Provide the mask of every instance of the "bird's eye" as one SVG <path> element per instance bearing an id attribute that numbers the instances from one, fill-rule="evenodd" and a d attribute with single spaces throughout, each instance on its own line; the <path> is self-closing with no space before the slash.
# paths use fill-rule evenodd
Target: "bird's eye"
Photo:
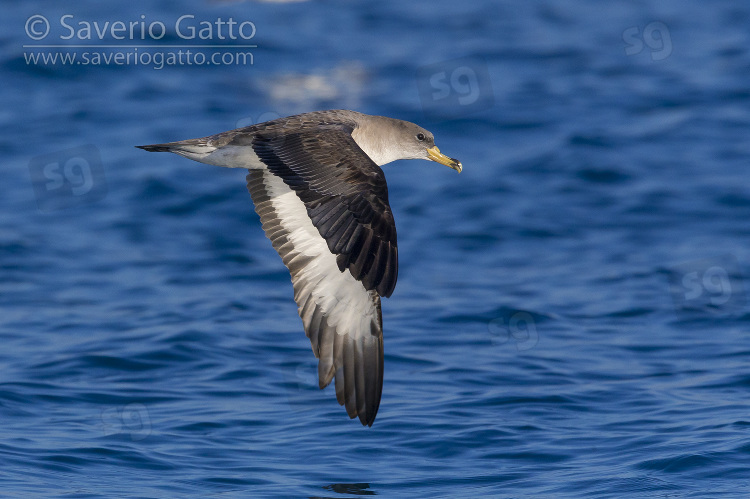
<path id="1" fill-rule="evenodd" d="M 416 136 L 416 138 L 420 141 L 424 141 L 425 139 L 425 135 L 422 133 L 418 133 Z"/>

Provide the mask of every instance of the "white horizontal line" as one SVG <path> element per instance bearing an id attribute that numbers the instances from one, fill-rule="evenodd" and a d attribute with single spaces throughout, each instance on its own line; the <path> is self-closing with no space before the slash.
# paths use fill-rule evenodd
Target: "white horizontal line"
<path id="1" fill-rule="evenodd" d="M 22 48 L 257 48 L 257 45 L 23 45 Z"/>

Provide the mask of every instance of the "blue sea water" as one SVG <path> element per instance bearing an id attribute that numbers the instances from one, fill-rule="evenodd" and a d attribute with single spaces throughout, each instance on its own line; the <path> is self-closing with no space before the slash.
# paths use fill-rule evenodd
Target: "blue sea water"
<path id="1" fill-rule="evenodd" d="M 746 497 L 750 492 L 750 309 L 746 297 L 750 262 L 750 5 L 741 2 L 643 1 L 624 3 L 584 1 L 330 2 L 155 2 L 148 6 L 90 2 L 21 2 L 4 4 L 0 48 L 3 190 L 0 212 L 0 496 L 5 497 L 533 497 Z M 136 150 L 134 145 L 198 137 L 279 116 L 327 108 L 347 108 L 414 121 L 433 131 L 441 151 L 464 162 L 462 175 L 431 162 L 399 162 L 384 167 L 399 233 L 400 277 L 394 296 L 384 301 L 385 381 L 379 414 L 372 429 L 349 420 L 330 389 L 317 389 L 316 364 L 293 302 L 288 273 L 265 238 L 246 191 L 244 173 Z M 27 63 L 30 53 L 174 54 L 179 44 L 209 45 L 194 52 L 253 56 L 243 64 L 100 64 Z M 223 20 L 251 21 L 256 31 L 249 40 L 212 37 L 186 40 L 174 25 L 185 14 L 183 28 Z M 120 22 L 167 29 L 160 39 L 118 39 L 121 30 L 83 38 L 84 25 Z M 243 50 L 220 45 L 257 45 Z"/>

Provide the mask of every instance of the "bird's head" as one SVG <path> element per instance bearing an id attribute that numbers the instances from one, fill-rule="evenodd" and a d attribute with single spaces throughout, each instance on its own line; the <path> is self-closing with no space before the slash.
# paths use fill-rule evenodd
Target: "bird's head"
<path id="1" fill-rule="evenodd" d="M 433 134 L 427 130 L 411 122 L 378 116 L 369 116 L 367 120 L 363 120 L 359 128 L 353 131 L 352 136 L 358 144 L 373 161 L 380 166 L 399 159 L 422 159 L 434 161 L 447 166 L 460 173 L 462 169 L 461 162 L 442 154 L 435 144 Z"/>
<path id="2" fill-rule="evenodd" d="M 460 173 L 462 170 L 462 163 L 458 160 L 444 155 L 435 144 L 434 135 L 426 129 L 412 123 L 404 122 L 404 126 L 401 130 L 399 137 L 402 148 L 410 154 L 409 157 L 403 159 L 422 159 L 434 161 L 449 167 Z"/>

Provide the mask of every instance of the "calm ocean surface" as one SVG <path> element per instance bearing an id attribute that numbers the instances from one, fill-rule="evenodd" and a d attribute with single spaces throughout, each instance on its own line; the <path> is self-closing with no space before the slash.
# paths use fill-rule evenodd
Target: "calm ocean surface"
<path id="1" fill-rule="evenodd" d="M 542 2 L 349 2 L 333 0 L 291 3 L 155 1 L 150 7 L 106 6 L 98 2 L 20 2 L 4 4 L 0 48 L 3 188 L 0 211 L 0 497 L 451 497 L 749 497 L 750 486 L 750 161 L 750 3 L 732 1 Z M 383 400 L 373 428 L 349 420 L 331 388 L 318 390 L 314 357 L 296 312 L 288 273 L 262 232 L 245 187 L 245 173 L 137 150 L 134 145 L 198 137 L 289 114 L 343 107 L 414 121 L 433 131 L 441 151 L 464 162 L 464 174 L 428 162 L 398 162 L 384 167 L 399 231 L 400 279 L 393 297 L 383 303 L 386 355 Z M 167 63 L 175 45 L 207 45 L 191 51 L 229 64 Z M 77 53 L 74 64 L 27 62 L 28 56 Z M 216 18 L 236 20 L 234 39 L 218 32 Z M 120 20 L 126 31 L 109 30 Z"/>

